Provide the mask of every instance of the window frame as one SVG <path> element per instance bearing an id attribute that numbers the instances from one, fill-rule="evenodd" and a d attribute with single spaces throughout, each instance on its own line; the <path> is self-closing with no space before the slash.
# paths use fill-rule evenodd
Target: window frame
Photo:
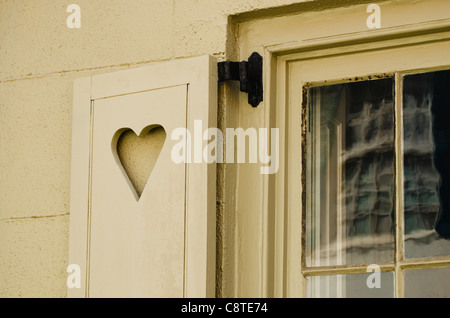
<path id="1" fill-rule="evenodd" d="M 302 268 L 304 254 L 305 238 L 303 229 L 305 224 L 304 209 L 306 167 L 300 162 L 306 149 L 305 122 L 306 117 L 301 85 L 293 86 L 293 63 L 306 62 L 325 57 L 342 56 L 364 52 L 378 52 L 392 48 L 419 46 L 429 43 L 442 43 L 450 39 L 450 19 L 443 17 L 439 8 L 450 5 L 440 0 L 427 1 L 427 7 L 410 5 L 406 2 L 400 2 L 395 5 L 381 1 L 373 1 L 380 3 L 383 25 L 381 29 L 369 30 L 365 24 L 367 4 L 358 4 L 343 8 L 330 9 L 322 12 L 308 11 L 294 15 L 256 20 L 235 20 L 239 27 L 238 40 L 240 45 L 239 58 L 244 61 L 252 51 L 256 51 L 264 57 L 264 101 L 257 109 L 249 111 L 246 96 L 239 95 L 239 127 L 280 128 L 280 167 L 278 173 L 272 176 L 261 176 L 247 167 L 238 167 L 236 212 L 245 211 L 246 216 L 236 215 L 237 243 L 240 247 L 237 256 L 237 267 L 239 274 L 235 287 L 239 296 L 256 295 L 267 297 L 305 297 L 305 275 L 321 275 L 346 272 L 366 272 L 366 266 L 354 266 L 345 269 L 333 268 L 308 269 Z M 399 281 L 403 281 L 403 270 L 421 268 L 425 265 L 419 258 L 401 264 L 397 263 L 381 266 L 382 271 L 397 271 L 395 286 L 395 297 L 404 297 L 404 291 Z M 431 71 L 449 67 L 450 62 L 441 62 L 438 66 L 420 65 L 403 72 L 417 73 L 423 70 Z M 450 265 L 449 260 L 440 258 L 426 264 L 436 267 Z M 401 147 L 400 130 L 401 124 L 397 124 L 395 130 L 395 147 Z M 395 241 L 399 241 L 399 234 L 403 232 L 402 224 L 398 224 Z M 402 256 L 401 246 L 395 252 L 396 262 Z M 396 199 L 396 214 L 401 212 L 401 202 Z M 396 175 L 402 158 L 396 157 Z M 336 28 L 324 30 L 326 25 L 334 24 Z M 397 189 L 402 185 L 401 180 L 397 177 Z M 402 96 L 395 96 L 395 105 L 402 105 L 396 100 Z M 360 17 L 359 24 L 355 24 L 355 16 Z M 319 20 L 326 15 L 326 23 Z M 317 29 L 311 29 L 311 23 L 315 24 Z M 396 119 L 400 115 L 396 106 Z M 238 198 L 250 199 L 246 202 Z M 295 130 L 289 127 L 302 127 Z M 249 224 L 255 225 L 251 230 Z"/>
<path id="2" fill-rule="evenodd" d="M 403 210 L 404 200 L 403 190 L 404 184 L 404 168 L 403 161 L 404 155 L 403 142 L 404 138 L 403 111 L 403 76 L 443 70 L 450 70 L 450 66 L 439 66 L 428 69 L 397 71 L 393 73 L 375 74 L 369 74 L 363 77 L 358 77 L 356 81 L 362 81 L 372 79 L 377 79 L 392 78 L 394 83 L 393 129 L 394 133 L 394 182 L 395 186 L 394 193 L 395 214 L 394 249 L 394 257 L 392 262 L 384 262 L 376 263 L 380 268 L 381 272 L 389 272 L 393 273 L 395 278 L 394 291 L 397 298 L 404 297 L 405 289 L 404 271 L 414 269 L 424 269 L 431 268 L 450 267 L 450 253 L 446 256 L 412 257 L 406 259 L 404 249 L 405 249 L 404 216 Z M 302 202 L 302 217 L 305 221 L 302 228 L 302 237 L 304 241 L 302 248 L 306 250 L 302 255 L 302 272 L 304 277 L 343 274 L 358 274 L 367 273 L 367 269 L 370 264 L 353 264 L 341 265 L 308 267 L 306 262 L 307 254 L 306 238 L 307 232 L 307 207 L 308 203 L 311 199 L 307 197 L 306 201 Z M 303 85 L 302 95 L 307 97 L 306 90 L 312 87 L 322 86 L 326 84 L 331 85 L 327 80 L 321 82 L 307 83 Z M 302 123 L 306 127 L 301 129 L 304 133 L 303 140 L 307 140 L 309 115 L 306 115 Z M 332 81 L 332 84 L 355 82 L 355 78 L 348 78 Z M 302 104 L 302 112 L 307 114 L 311 105 L 307 104 L 309 99 L 305 98 Z M 307 150 L 302 156 L 302 166 L 306 167 L 308 158 Z M 306 170 L 304 173 L 303 191 L 307 192 L 306 181 Z"/>

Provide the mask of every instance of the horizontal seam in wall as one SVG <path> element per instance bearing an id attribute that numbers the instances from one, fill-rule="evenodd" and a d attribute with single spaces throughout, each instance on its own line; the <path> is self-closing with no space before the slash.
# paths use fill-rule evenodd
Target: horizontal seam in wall
<path id="1" fill-rule="evenodd" d="M 64 216 L 68 216 L 71 214 L 69 213 L 64 213 L 64 214 L 46 215 L 42 216 L 38 216 L 20 217 L 16 217 L 4 218 L 0 219 L 0 221 L 11 221 L 22 220 L 33 219 L 52 218 Z"/>
<path id="2" fill-rule="evenodd" d="M 69 70 L 65 70 L 54 72 L 38 74 L 16 78 L 3 80 L 0 80 L 0 83 L 5 83 L 23 80 L 35 79 L 54 76 L 67 74 L 74 73 L 80 73 L 89 71 L 93 71 L 111 69 L 115 69 L 124 67 L 128 67 L 132 66 L 153 63 L 167 61 L 171 59 L 165 59 L 161 60 L 155 60 L 145 61 L 133 63 L 127 63 L 116 65 L 112 65 L 97 67 L 85 68 Z"/>
<path id="3" fill-rule="evenodd" d="M 192 57 L 196 56 L 182 56 L 180 57 L 163 59 L 144 61 L 131 63 L 127 63 L 115 65 L 110 65 L 98 67 L 86 68 L 69 70 L 65 70 L 54 72 L 38 74 L 9 79 L 0 80 L 0 84 L 2 83 L 6 83 L 24 80 L 36 79 L 48 77 L 68 74 L 75 73 L 80 73 L 84 72 L 106 70 L 111 69 L 111 70 L 124 68 L 125 67 L 130 67 L 143 65 L 174 60 Z M 225 52 L 217 52 L 211 54 L 214 56 L 222 56 Z"/>

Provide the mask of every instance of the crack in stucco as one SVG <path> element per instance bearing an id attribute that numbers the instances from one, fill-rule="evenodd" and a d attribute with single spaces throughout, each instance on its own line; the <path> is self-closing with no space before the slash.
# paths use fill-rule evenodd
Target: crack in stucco
<path id="1" fill-rule="evenodd" d="M 52 218 L 65 216 L 69 216 L 71 214 L 69 213 L 65 213 L 63 214 L 45 215 L 41 216 L 37 216 L 21 217 L 17 217 L 1 218 L 0 221 L 4 222 L 13 221 L 24 220 L 37 219 Z"/>
<path id="2" fill-rule="evenodd" d="M 165 59 L 150 60 L 130 63 L 126 63 L 114 65 L 110 65 L 102 66 L 87 68 L 83 68 L 68 70 L 63 70 L 54 72 L 33 74 L 28 74 L 24 76 L 19 77 L 0 80 L 0 84 L 24 80 L 37 79 L 48 77 L 87 72 L 92 72 L 109 70 L 111 71 L 118 70 L 124 68 L 130 68 L 147 65 L 174 60 L 187 58 L 191 57 L 195 57 L 195 55 L 190 56 L 185 56 L 173 57 Z M 215 52 L 210 54 L 219 58 L 223 58 L 224 52 Z"/>

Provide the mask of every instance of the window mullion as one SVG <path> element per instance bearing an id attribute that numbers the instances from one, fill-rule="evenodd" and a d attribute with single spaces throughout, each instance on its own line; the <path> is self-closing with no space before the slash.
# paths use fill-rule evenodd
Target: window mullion
<path id="1" fill-rule="evenodd" d="M 401 74 L 397 73 L 395 75 L 395 90 L 394 94 L 395 98 L 394 107 L 395 129 L 395 198 L 396 202 L 395 207 L 395 285 L 395 297 L 400 298 L 404 298 L 404 279 L 403 270 L 400 265 L 402 260 L 404 259 L 403 238 L 403 188 L 403 121 L 402 92 L 402 78 Z"/>

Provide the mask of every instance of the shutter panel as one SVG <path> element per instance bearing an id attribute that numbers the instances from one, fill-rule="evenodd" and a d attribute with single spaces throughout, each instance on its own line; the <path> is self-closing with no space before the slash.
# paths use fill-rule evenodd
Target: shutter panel
<path id="1" fill-rule="evenodd" d="M 216 178 L 215 165 L 202 162 L 188 164 L 175 162 L 171 156 L 173 147 L 181 140 L 171 140 L 171 134 L 177 129 L 187 129 L 192 135 L 191 144 L 186 144 L 185 151 L 190 147 L 193 160 L 195 137 L 202 138 L 194 135 L 194 121 L 201 120 L 202 128 L 216 127 L 217 91 L 217 62 L 212 56 L 199 57 L 159 63 L 139 68 L 77 79 L 74 84 L 73 137 L 69 264 L 78 264 L 81 270 L 81 288 L 71 288 L 67 294 L 71 297 L 214 297 L 215 283 L 215 210 Z M 208 141 L 202 141 L 202 150 Z"/>

